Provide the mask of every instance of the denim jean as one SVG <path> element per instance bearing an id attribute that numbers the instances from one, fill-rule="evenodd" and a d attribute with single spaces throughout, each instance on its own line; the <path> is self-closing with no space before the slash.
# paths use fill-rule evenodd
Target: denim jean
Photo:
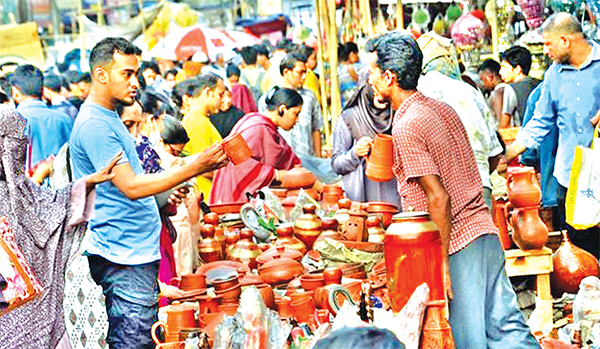
<path id="1" fill-rule="evenodd" d="M 103 292 L 106 298 L 106 306 L 109 325 L 107 341 L 111 349 L 151 349 L 155 347 L 151 335 L 151 326 L 157 321 L 158 305 L 158 275 L 159 261 L 138 265 L 121 265 L 113 263 L 98 255 L 87 255 L 91 274 L 95 282 L 103 288 Z"/>
<path id="2" fill-rule="evenodd" d="M 504 269 L 505 257 L 499 241 L 497 235 L 483 235 L 472 242 L 463 249 L 450 256 L 450 269 L 453 293 L 453 299 L 450 303 L 450 321 L 455 342 L 456 348 L 467 349 L 483 349 L 487 348 L 512 349 L 541 348 L 534 338 L 525 322 L 522 314 L 518 307 L 515 293 Z"/>

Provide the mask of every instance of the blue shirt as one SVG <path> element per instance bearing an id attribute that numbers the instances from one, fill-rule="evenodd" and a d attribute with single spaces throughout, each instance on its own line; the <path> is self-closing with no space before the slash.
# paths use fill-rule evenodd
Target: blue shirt
<path id="1" fill-rule="evenodd" d="M 533 118 L 523 128 L 517 136 L 517 140 L 527 148 L 537 149 L 546 136 L 550 133 L 555 125 L 558 127 L 558 146 L 554 171 L 554 175 L 562 187 L 568 187 L 571 167 L 576 145 L 589 147 L 593 136 L 593 125 L 589 122 L 600 108 L 600 45 L 591 40 L 592 50 L 591 58 L 579 70 L 570 65 L 553 63 L 545 74 L 541 89 L 540 96 L 535 109 Z"/>
<path id="2" fill-rule="evenodd" d="M 89 225 L 91 232 L 87 253 L 101 256 L 114 263 L 128 265 L 138 265 L 160 260 L 159 241 L 161 226 L 158 208 L 154 196 L 133 200 L 128 199 L 111 181 L 96 185 L 96 195 L 94 213 Z M 80 178 L 91 174 L 106 167 L 119 152 L 124 151 L 120 163 L 128 162 L 135 174 L 140 175 L 144 173 L 137 153 L 134 139 L 121 121 L 117 113 L 93 103 L 86 102 L 82 106 L 76 119 L 70 141 L 70 151 L 75 177 Z"/>
<path id="3" fill-rule="evenodd" d="M 27 168 L 33 167 L 39 162 L 47 158 L 52 155 L 56 155 L 60 149 L 69 139 L 73 125 L 72 119 L 67 115 L 59 111 L 50 109 L 43 101 L 36 99 L 32 99 L 20 102 L 16 109 L 27 121 L 27 129 L 30 145 L 30 155 L 27 161 Z"/>

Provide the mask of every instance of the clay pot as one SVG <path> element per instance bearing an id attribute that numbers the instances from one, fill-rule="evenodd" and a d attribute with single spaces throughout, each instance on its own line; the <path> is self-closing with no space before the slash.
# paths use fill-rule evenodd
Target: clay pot
<path id="1" fill-rule="evenodd" d="M 218 277 L 211 280 L 212 285 L 215 289 L 215 291 L 221 291 L 227 289 L 228 289 L 239 284 L 239 276 L 237 275 L 232 275 L 234 276 L 226 277 Z"/>
<path id="2" fill-rule="evenodd" d="M 310 291 L 314 290 L 319 287 L 325 286 L 325 282 L 324 278 L 322 274 L 305 274 L 300 276 L 300 281 L 302 286 L 305 290 Z"/>
<path id="3" fill-rule="evenodd" d="M 285 188 L 289 189 L 311 188 L 316 181 L 316 177 L 309 171 L 299 165 L 295 165 L 295 167 L 287 172 L 285 176 L 281 179 L 282 185 Z"/>
<path id="4" fill-rule="evenodd" d="M 507 199 L 499 198 L 494 200 L 492 215 L 493 221 L 499 232 L 499 239 L 504 250 L 507 250 L 511 248 L 513 244 L 513 242 L 508 232 L 506 212 L 505 208 L 508 202 Z"/>
<path id="5" fill-rule="evenodd" d="M 294 237 L 294 227 L 289 225 L 285 226 L 279 226 L 276 231 L 279 238 L 275 241 L 275 245 L 282 245 L 289 249 L 298 250 L 296 251 L 300 252 L 303 256 L 307 251 L 306 245 L 298 238 Z"/>
<path id="6" fill-rule="evenodd" d="M 236 313 L 239 306 L 239 303 L 235 302 L 231 303 L 226 303 L 219 305 L 220 306 L 218 308 L 220 312 L 224 312 L 225 313 L 229 316 L 234 316 Z"/>
<path id="7" fill-rule="evenodd" d="M 222 297 L 221 295 L 214 296 L 206 295 L 201 295 L 203 296 L 198 296 L 194 298 L 198 302 L 199 308 L 199 313 L 201 314 L 218 313 L 218 305 L 220 304 Z"/>
<path id="8" fill-rule="evenodd" d="M 425 348 L 454 349 L 455 345 L 453 339 L 451 327 L 444 315 L 444 309 L 446 302 L 442 300 L 440 301 L 432 301 L 427 304 L 426 316 L 422 332 L 420 348 Z"/>
<path id="9" fill-rule="evenodd" d="M 344 240 L 351 241 L 367 241 L 368 235 L 365 224 L 367 217 L 367 213 L 363 211 L 355 210 L 351 210 L 349 213 L 349 218 L 346 222 L 343 229 L 342 234 Z"/>
<path id="10" fill-rule="evenodd" d="M 276 307 L 280 317 L 283 318 L 289 318 L 293 316 L 293 310 L 291 307 L 291 300 L 287 297 L 284 297 L 276 299 L 275 300 Z"/>
<path id="11" fill-rule="evenodd" d="M 246 286 L 255 285 L 259 285 L 263 283 L 262 279 L 257 274 L 249 273 L 245 273 L 242 277 L 239 282 L 242 287 Z"/>
<path id="12" fill-rule="evenodd" d="M 303 214 L 300 215 L 296 221 L 294 226 L 294 230 L 295 236 L 303 242 L 306 246 L 308 250 L 311 250 L 314 243 L 322 231 L 322 223 L 320 218 L 316 213 L 316 206 L 311 204 L 307 204 L 303 206 Z"/>
<path id="13" fill-rule="evenodd" d="M 267 284 L 262 284 L 257 286 L 257 288 L 266 306 L 271 309 L 276 310 L 275 303 L 275 296 L 273 290 L 271 286 Z"/>
<path id="14" fill-rule="evenodd" d="M 335 240 L 342 240 L 342 234 L 338 232 L 338 223 L 336 219 L 327 217 L 322 219 L 322 226 L 323 232 L 319 236 L 315 242 L 319 241 L 324 240 L 328 238 Z"/>
<path id="15" fill-rule="evenodd" d="M 543 248 L 548 240 L 548 232 L 547 228 L 539 216 L 539 207 L 535 206 L 527 207 L 517 208 L 508 214 L 510 225 L 513 232 L 512 237 L 516 245 L 523 250 L 531 250 Z"/>
<path id="16" fill-rule="evenodd" d="M 177 341 L 175 342 L 161 343 L 157 344 L 156 349 L 184 349 L 185 347 L 185 341 Z"/>
<path id="17" fill-rule="evenodd" d="M 316 308 L 314 302 L 312 298 L 305 298 L 300 300 L 292 301 L 290 304 L 294 312 L 294 316 L 299 323 L 314 323 L 314 313 Z"/>
<path id="18" fill-rule="evenodd" d="M 288 289 L 288 293 L 287 291 L 286 294 L 290 299 L 292 303 L 293 302 L 305 299 L 314 299 L 314 291 L 309 291 L 302 289 Z"/>
<path id="19" fill-rule="evenodd" d="M 223 254 L 221 244 L 214 238 L 215 230 L 215 226 L 208 224 L 204 224 L 201 228 L 201 233 L 204 238 L 199 241 L 197 246 L 200 259 L 206 263 L 217 261 L 223 259 Z"/>
<path id="20" fill-rule="evenodd" d="M 229 253 L 231 250 L 240 239 L 240 235 L 238 230 L 226 234 L 225 239 L 226 245 L 226 252 L 225 257 L 229 256 Z"/>
<path id="21" fill-rule="evenodd" d="M 294 249 L 287 247 L 284 245 L 277 245 L 267 250 L 257 257 L 257 262 L 259 266 L 264 264 L 274 259 L 276 254 L 280 257 L 286 258 L 290 258 L 301 262 L 302 257 L 302 253 Z"/>
<path id="22" fill-rule="evenodd" d="M 339 199 L 343 198 L 343 189 L 339 185 L 335 184 L 324 184 L 322 192 L 322 200 L 324 204 L 325 208 L 329 209 L 337 204 Z"/>
<path id="23" fill-rule="evenodd" d="M 365 173 L 370 180 L 377 182 L 387 182 L 393 178 L 393 173 L 392 169 L 393 161 L 393 152 L 392 135 L 377 134 L 371 147 L 371 152 L 367 159 L 367 165 Z"/>
<path id="24" fill-rule="evenodd" d="M 227 259 L 239 261 L 243 263 L 247 264 L 250 269 L 255 269 L 257 265 L 256 259 L 262 252 L 258 246 L 253 240 L 253 232 L 250 230 L 245 228 L 240 231 L 240 240 L 230 249 L 228 254 Z"/>
<path id="25" fill-rule="evenodd" d="M 157 327 L 162 327 L 165 333 L 165 342 L 174 342 L 179 340 L 179 330 L 183 328 L 188 328 L 197 327 L 197 323 L 195 317 L 195 308 L 188 305 L 181 304 L 178 302 L 173 302 L 173 304 L 168 306 L 167 312 L 167 322 L 158 321 L 152 325 L 151 334 L 156 344 L 160 343 L 156 334 Z"/>
<path id="26" fill-rule="evenodd" d="M 518 208 L 523 207 L 535 206 L 539 205 L 541 198 L 541 189 L 536 178 L 535 169 L 531 167 L 518 167 L 516 168 L 509 168 L 508 173 L 507 186 L 509 199 L 514 207 Z"/>
<path id="27" fill-rule="evenodd" d="M 272 260 L 258 268 L 258 272 L 263 281 L 270 285 L 277 285 L 287 283 L 297 276 L 303 274 L 304 270 L 303 266 L 298 261 L 288 258 L 282 258 L 278 255 L 274 255 Z"/>
<path id="28" fill-rule="evenodd" d="M 553 266 L 554 270 L 551 274 L 551 279 L 552 291 L 557 297 L 561 296 L 564 292 L 575 293 L 579 292 L 579 285 L 582 279 L 588 276 L 598 276 L 600 271 L 598 260 L 590 253 L 572 244 L 564 231 L 563 233 L 563 241 L 561 245 L 554 254 L 553 259 Z"/>
<path id="29" fill-rule="evenodd" d="M 384 230 L 391 224 L 393 215 L 399 212 L 399 210 L 397 206 L 393 204 L 386 202 L 369 202 L 366 211 L 371 214 L 380 214 Z"/>
<path id="30" fill-rule="evenodd" d="M 354 279 L 363 279 L 367 278 L 367 276 L 364 264 L 363 265 L 360 261 L 355 263 L 346 263 L 339 266 L 341 270 L 344 277 Z"/>
<path id="31" fill-rule="evenodd" d="M 211 212 L 218 214 L 233 213 L 239 213 L 241 208 L 246 202 L 236 202 L 232 203 L 228 203 L 212 204 L 210 206 Z"/>
<path id="32" fill-rule="evenodd" d="M 286 198 L 288 190 L 284 188 L 270 188 L 271 192 L 275 195 L 281 200 Z"/>
<path id="33" fill-rule="evenodd" d="M 352 203 L 352 201 L 346 198 L 343 198 L 338 201 L 338 210 L 333 217 L 335 219 L 338 221 L 338 230 L 341 234 L 344 226 L 347 221 L 348 221 L 349 217 L 349 213 Z"/>
<path id="34" fill-rule="evenodd" d="M 203 219 L 206 224 L 210 224 L 214 226 L 215 230 L 214 239 L 218 241 L 221 246 L 223 259 L 226 255 L 227 245 L 226 241 L 226 237 L 223 228 L 219 226 L 219 215 L 215 213 L 211 212 L 204 215 Z"/>
<path id="35" fill-rule="evenodd" d="M 219 290 L 215 291 L 215 294 L 218 295 L 222 296 L 221 305 L 224 303 L 230 303 L 238 301 L 241 294 L 241 284 L 237 284 L 227 289 Z"/>
<path id="36" fill-rule="evenodd" d="M 387 273 L 387 283 L 392 309 L 395 313 L 400 312 L 416 288 L 425 281 L 430 286 L 430 300 L 445 300 L 443 277 L 443 263 L 442 244 L 438 228 L 426 212 L 406 212 L 395 215 L 392 223 L 387 229 L 384 241 L 384 249 Z"/>
<path id="37" fill-rule="evenodd" d="M 288 216 L 293 209 L 294 208 L 297 201 L 297 196 L 291 197 L 288 196 L 288 197 L 282 200 L 281 203 L 285 211 Z"/>
<path id="38" fill-rule="evenodd" d="M 383 242 L 385 235 L 385 231 L 382 226 L 380 218 L 377 216 L 369 216 L 365 222 L 366 228 L 368 235 L 368 242 Z"/>
<path id="39" fill-rule="evenodd" d="M 341 284 L 341 281 L 343 274 L 341 269 L 336 267 L 329 267 L 331 268 L 326 268 L 323 272 L 323 276 L 325 283 L 325 285 L 337 284 Z"/>
<path id="40" fill-rule="evenodd" d="M 206 276 L 201 274 L 182 274 L 179 283 L 179 288 L 184 291 L 189 291 L 202 289 L 206 289 Z"/>
<path id="41" fill-rule="evenodd" d="M 231 162 L 236 166 L 251 158 L 253 156 L 252 152 L 247 143 L 240 133 L 235 133 L 228 136 L 221 141 L 221 145 L 224 151 Z"/>

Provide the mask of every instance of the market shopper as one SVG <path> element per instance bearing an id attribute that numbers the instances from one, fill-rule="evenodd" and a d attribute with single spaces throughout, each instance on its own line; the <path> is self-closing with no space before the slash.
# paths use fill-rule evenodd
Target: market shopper
<path id="1" fill-rule="evenodd" d="M 515 294 L 504 269 L 504 256 L 492 218 L 483 201 L 482 184 L 466 131 L 459 117 L 449 105 L 426 97 L 416 90 L 422 67 L 423 55 L 414 39 L 404 33 L 392 32 L 371 40 L 367 45 L 367 50 L 370 54 L 370 82 L 377 96 L 390 101 L 395 112 L 392 132 L 394 139 L 394 170 L 404 209 L 412 208 L 418 211 L 428 211 L 440 231 L 444 257 L 444 282 L 450 302 L 450 319 L 456 348 L 539 348 L 518 308 Z"/>
<path id="2" fill-rule="evenodd" d="M 499 122 L 501 118 L 504 96 L 504 88 L 506 84 L 502 82 L 502 79 L 500 75 L 500 64 L 496 61 L 492 59 L 486 59 L 478 68 L 478 73 L 481 80 L 484 93 L 487 97 L 487 101 L 497 121 Z"/>
<path id="3" fill-rule="evenodd" d="M 341 348 L 348 349 L 404 349 L 405 347 L 397 338 L 394 333 L 386 329 L 381 329 L 373 327 L 358 327 L 354 328 L 344 328 L 334 331 L 318 341 L 312 349 L 337 349 Z"/>
<path id="4" fill-rule="evenodd" d="M 76 178 L 81 178 L 105 166 L 118 153 L 123 152 L 123 157 L 113 170 L 115 176 L 110 183 L 104 183 L 97 187 L 96 203 L 93 217 L 89 224 L 90 236 L 86 249 L 92 277 L 103 289 L 106 300 L 109 327 L 107 341 L 112 348 L 154 348 L 149 329 L 157 317 L 159 238 L 161 227 L 157 205 L 153 195 L 166 191 L 199 174 L 212 171 L 227 163 L 226 155 L 218 145 L 208 149 L 189 164 L 176 169 L 155 174 L 144 174 L 137 154 L 134 140 L 115 111 L 117 104 L 132 105 L 140 82 L 136 78 L 138 63 L 133 46 L 124 38 L 105 38 L 94 47 L 90 56 L 90 68 L 92 72 L 92 89 L 76 120 L 70 141 L 71 157 Z"/>
<path id="5" fill-rule="evenodd" d="M 600 119 L 600 86 L 597 81 L 600 71 L 600 45 L 594 41 L 586 39 L 579 21 L 569 13 L 558 13 L 549 17 L 541 27 L 544 45 L 544 53 L 554 61 L 545 74 L 540 94 L 533 117 L 518 134 L 515 141 L 507 148 L 504 165 L 529 148 L 536 150 L 554 127 L 558 127 L 558 144 L 554 169 L 554 174 L 559 184 L 559 209 L 561 209 L 561 221 L 564 222 L 564 203 L 570 176 L 575 147 L 580 146 L 588 147 L 592 140 L 594 129 Z M 591 229 L 578 231 L 566 224 L 569 237 L 574 243 L 592 253 L 597 257 L 600 255 L 600 228 L 596 227 Z"/>

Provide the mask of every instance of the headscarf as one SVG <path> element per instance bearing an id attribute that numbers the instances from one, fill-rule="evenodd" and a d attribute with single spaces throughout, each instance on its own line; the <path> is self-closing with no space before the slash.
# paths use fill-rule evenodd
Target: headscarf
<path id="1" fill-rule="evenodd" d="M 423 66 L 422 73 L 425 74 L 430 71 L 437 71 L 445 75 L 456 79 L 460 79 L 460 71 L 455 47 L 450 39 L 441 36 L 433 32 L 429 32 L 422 35 L 416 40 L 423 54 Z"/>
<path id="2" fill-rule="evenodd" d="M 372 87 L 367 81 L 369 79 L 364 79 L 355 93 L 350 99 L 342 111 L 343 119 L 347 124 L 354 139 L 358 139 L 364 136 L 372 137 L 377 134 L 387 133 L 391 134 L 392 116 L 391 107 L 380 109 L 374 105 L 374 93 Z"/>

